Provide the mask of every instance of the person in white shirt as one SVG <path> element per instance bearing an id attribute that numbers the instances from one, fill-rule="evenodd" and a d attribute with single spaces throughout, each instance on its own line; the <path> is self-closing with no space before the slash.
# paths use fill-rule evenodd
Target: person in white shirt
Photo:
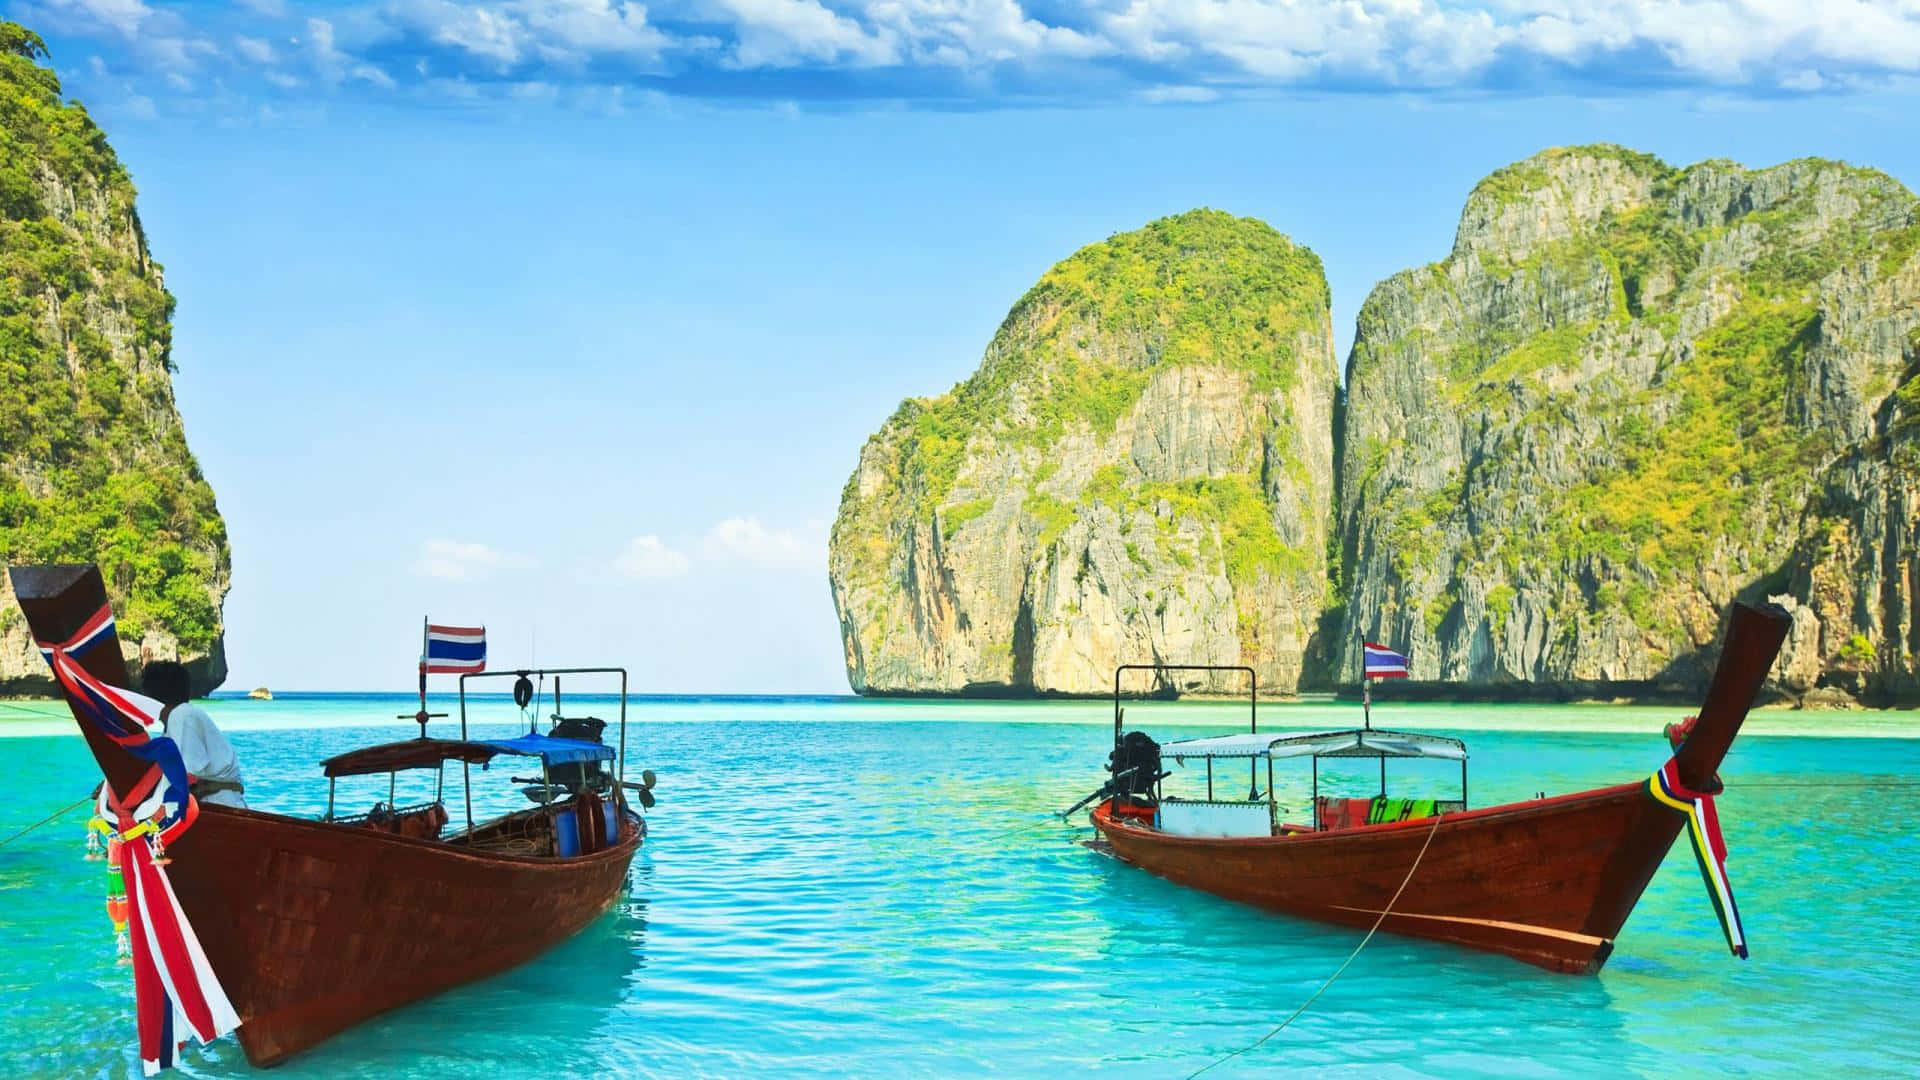
<path id="1" fill-rule="evenodd" d="M 166 733 L 178 745 L 185 768 L 194 778 L 193 793 L 201 803 L 245 808 L 243 778 L 232 746 L 205 710 L 191 703 L 191 684 L 186 668 L 175 661 L 150 662 L 142 673 L 142 692 L 164 705 L 160 718 Z"/>

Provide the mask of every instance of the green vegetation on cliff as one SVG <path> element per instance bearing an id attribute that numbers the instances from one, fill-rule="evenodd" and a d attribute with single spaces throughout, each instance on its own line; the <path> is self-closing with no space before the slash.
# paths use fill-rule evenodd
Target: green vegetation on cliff
<path id="1" fill-rule="evenodd" d="M 1794 678 L 1802 691 L 1824 677 L 1820 664 L 1886 667 L 1890 646 L 1912 633 L 1899 583 L 1909 577 L 1859 537 L 1903 551 L 1912 541 L 1899 435 L 1903 385 L 1920 361 L 1920 199 L 1884 173 L 1810 158 L 1756 171 L 1722 160 L 1680 168 L 1616 146 L 1553 149 L 1492 174 L 1470 194 L 1450 256 L 1382 283 L 1363 306 L 1351 363 L 1341 506 L 1345 617 L 1339 660 L 1350 669 L 1359 639 L 1384 633 L 1430 659 L 1426 671 L 1472 680 L 1623 681 L 1699 678 L 1724 605 L 1736 596 L 1783 595 L 1804 604 Z M 1879 670 L 1879 692 L 1913 683 L 1913 672 Z"/>
<path id="2" fill-rule="evenodd" d="M 830 573 L 853 685 L 858 690 L 1088 692 L 1110 680 L 1113 660 L 1165 652 L 1256 665 L 1263 686 L 1292 686 L 1324 590 L 1325 514 L 1332 487 L 1331 419 L 1337 392 L 1326 281 L 1319 258 L 1262 222 L 1197 209 L 1086 246 L 1051 268 L 1012 306 L 975 373 L 943 396 L 906 401 L 868 442 L 844 492 L 830 542 Z M 1079 645 L 1089 627 L 1104 635 L 1096 647 Z"/>
<path id="3" fill-rule="evenodd" d="M 919 472 L 926 507 L 940 505 L 951 491 L 969 439 L 980 436 L 1039 446 L 1047 446 L 1078 424 L 1104 434 L 1137 402 L 1156 364 L 1214 366 L 1248 372 L 1257 390 L 1286 388 L 1297 378 L 1297 338 L 1318 332 L 1330 299 L 1320 258 L 1261 222 L 1211 210 L 1194 210 L 1091 245 L 1051 268 L 1010 310 L 978 371 L 944 396 L 904 403 L 894 421 L 913 425 L 902 467 Z"/>
<path id="4" fill-rule="evenodd" d="M 80 105 L 64 101 L 39 36 L 13 23 L 0 23 L 0 547 L 11 561 L 93 561 L 99 563 L 119 612 L 121 637 L 136 643 L 149 628 L 172 634 L 184 655 L 206 655 L 217 639 L 228 564 L 226 531 L 177 421 L 170 387 L 171 299 L 145 249 L 131 181 L 95 124 Z"/>

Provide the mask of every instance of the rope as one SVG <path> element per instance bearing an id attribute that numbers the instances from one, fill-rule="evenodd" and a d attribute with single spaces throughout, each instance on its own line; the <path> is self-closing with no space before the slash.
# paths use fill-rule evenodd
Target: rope
<path id="1" fill-rule="evenodd" d="M 1276 1036 L 1307 1010 L 1344 972 L 1370 941 L 1393 908 L 1416 872 L 1444 816 L 1435 816 L 1433 825 L 1406 876 L 1373 925 L 1345 960 L 1305 1002 L 1277 1026 L 1250 1045 L 1231 1052 L 1188 1074 L 1186 1080 L 1191 1080 L 1233 1058 L 1257 1048 Z"/>
<path id="2" fill-rule="evenodd" d="M 1907 780 L 1869 781 L 1808 782 L 1752 782 L 1736 781 L 1734 786 L 1741 790 L 1750 789 L 1785 788 L 1911 788 L 1920 787 L 1920 781 Z"/>
<path id="3" fill-rule="evenodd" d="M 91 804 L 95 801 L 95 796 L 89 795 L 72 804 L 0 841 L 0 847 L 4 847 L 23 837 L 37 829 L 83 806 Z"/>
<path id="4" fill-rule="evenodd" d="M 0 702 L 0 707 L 42 718 L 51 719 L 60 718 L 66 714 L 56 712 L 47 712 L 18 705 L 4 702 Z"/>

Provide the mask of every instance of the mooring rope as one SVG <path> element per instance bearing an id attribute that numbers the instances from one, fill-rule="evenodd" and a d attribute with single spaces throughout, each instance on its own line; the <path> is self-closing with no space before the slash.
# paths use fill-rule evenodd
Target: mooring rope
<path id="1" fill-rule="evenodd" d="M 1257 1048 L 1276 1036 L 1300 1016 L 1339 978 L 1371 940 L 1399 899 L 1420 865 L 1442 820 L 1444 815 L 1436 817 L 1420 850 L 1399 887 L 1361 941 L 1343 962 L 1306 1001 L 1282 1022 L 1253 1043 L 1231 1052 L 1188 1074 L 1186 1080 L 1190 1080 L 1238 1056 Z"/>
<path id="2" fill-rule="evenodd" d="M 72 804 L 0 841 L 0 847 L 4 847 L 23 837 L 37 829 L 83 806 L 89 805 L 95 801 L 95 795 L 89 795 Z"/>

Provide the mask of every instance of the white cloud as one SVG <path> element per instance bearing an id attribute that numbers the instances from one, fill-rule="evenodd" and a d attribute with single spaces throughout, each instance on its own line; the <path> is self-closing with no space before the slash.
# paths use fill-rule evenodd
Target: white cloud
<path id="1" fill-rule="evenodd" d="M 740 562 L 761 568 L 798 570 L 824 570 L 826 563 L 826 539 L 824 526 L 811 523 L 804 529 L 770 529 L 755 516 L 738 516 L 722 520 L 708 532 L 705 545 L 708 556 L 717 560 Z"/>
<path id="2" fill-rule="evenodd" d="M 130 38 L 135 36 L 143 24 L 155 11 L 141 0 L 48 0 L 47 8 L 57 15 L 67 15 L 102 24 Z"/>
<path id="3" fill-rule="evenodd" d="M 20 0 L 29 16 L 65 32 L 112 43 L 115 69 L 141 64 L 149 77 L 218 68 L 209 23 L 232 48 L 223 61 L 267 89 L 297 74 L 308 93 L 356 86 L 423 88 L 433 97 L 470 85 L 479 99 L 534 95 L 553 101 L 618 109 L 620 92 L 674 93 L 679 87 L 777 101 L 835 93 L 864 98 L 992 101 L 1003 92 L 1087 100 L 1197 101 L 1282 87 L 1375 91 L 1419 89 L 1531 93 L 1579 88 L 1681 87 L 1762 97 L 1782 93 L 1838 93 L 1920 77 L 1920 0 L 1097 0 L 1042 6 L 1030 0 L 658 0 L 652 7 L 630 0 L 368 0 L 327 7 L 326 18 L 306 18 L 304 41 L 285 43 L 285 0 L 252 0 L 193 22 L 151 0 Z"/>
<path id="4" fill-rule="evenodd" d="M 500 571 L 530 569 L 539 565 L 532 557 L 491 547 L 485 544 L 437 539 L 422 542 L 419 556 L 413 567 L 416 574 L 441 580 L 468 581 L 483 580 Z"/>
<path id="5" fill-rule="evenodd" d="M 272 64 L 276 58 L 272 45 L 264 39 L 242 36 L 235 36 L 234 42 L 235 52 L 243 58 L 257 64 Z"/>
<path id="6" fill-rule="evenodd" d="M 1207 87 L 1197 86 L 1154 86 L 1141 91 L 1138 97 L 1151 104 L 1181 103 L 1185 104 L 1210 102 L 1218 99 L 1219 95 L 1218 91 Z"/>
<path id="7" fill-rule="evenodd" d="M 507 70 L 526 62 L 551 62 L 574 66 L 596 55 L 655 58 L 670 39 L 648 23 L 645 5 L 614 0 L 513 0 L 488 6 L 444 0 L 402 0 L 389 9 L 390 17 L 403 28 Z"/>
<path id="8" fill-rule="evenodd" d="M 830 10 L 816 0 L 715 0 L 715 8 L 733 23 L 736 34 L 730 61 L 741 68 L 794 67 L 809 62 L 856 67 L 890 66 L 901 60 L 893 33 L 872 33 L 855 19 Z"/>
<path id="9" fill-rule="evenodd" d="M 653 580 L 683 576 L 690 568 L 690 560 L 682 553 L 668 546 L 657 536 L 649 534 L 635 537 L 614 560 L 613 568 L 619 576 L 632 580 Z"/>

